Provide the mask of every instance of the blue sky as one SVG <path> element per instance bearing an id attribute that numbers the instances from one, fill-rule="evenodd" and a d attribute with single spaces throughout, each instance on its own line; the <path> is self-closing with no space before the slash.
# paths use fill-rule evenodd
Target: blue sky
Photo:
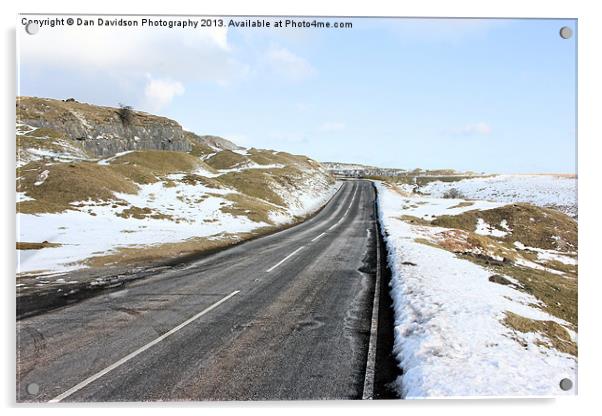
<path id="1" fill-rule="evenodd" d="M 195 133 L 220 135 L 248 147 L 270 148 L 308 155 L 320 161 L 342 161 L 403 168 L 447 168 L 492 172 L 575 172 L 575 70 L 576 36 L 564 41 L 557 32 L 564 25 L 576 29 L 575 20 L 360 19 L 327 19 L 352 21 L 353 29 L 260 29 L 196 30 L 87 28 L 44 28 L 35 36 L 19 34 L 20 72 L 19 94 L 58 98 L 74 97 L 80 101 L 113 106 L 120 102 L 174 119 Z"/>

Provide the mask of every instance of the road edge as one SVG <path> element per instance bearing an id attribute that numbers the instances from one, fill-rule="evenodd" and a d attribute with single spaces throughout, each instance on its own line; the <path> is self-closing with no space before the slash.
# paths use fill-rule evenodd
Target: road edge
<path id="1" fill-rule="evenodd" d="M 374 211 L 374 227 L 376 251 L 376 264 L 373 303 L 367 359 L 362 398 L 362 400 L 372 400 L 374 395 L 375 373 L 378 332 L 379 310 L 380 305 L 381 263 L 380 231 L 378 224 L 378 199 L 376 196 L 376 189 L 372 183 L 375 194 Z"/>

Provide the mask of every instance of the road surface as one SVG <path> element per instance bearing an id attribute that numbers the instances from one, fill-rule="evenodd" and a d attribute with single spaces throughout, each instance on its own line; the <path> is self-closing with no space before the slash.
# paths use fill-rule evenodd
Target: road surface
<path id="1" fill-rule="evenodd" d="M 323 399 L 362 399 L 369 338 L 374 278 L 374 189 L 369 181 L 347 181 L 327 205 L 314 217 L 299 225 L 275 234 L 254 240 L 134 283 L 121 290 L 111 292 L 17 322 L 17 401 L 143 401 Z"/>

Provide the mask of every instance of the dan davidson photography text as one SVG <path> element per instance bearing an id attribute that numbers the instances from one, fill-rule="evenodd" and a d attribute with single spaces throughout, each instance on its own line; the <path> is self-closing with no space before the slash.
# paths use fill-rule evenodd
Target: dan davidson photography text
<path id="1" fill-rule="evenodd" d="M 253 29 L 353 29 L 353 23 L 348 20 L 337 20 L 326 18 L 296 18 L 292 17 L 272 18 L 208 18 L 182 18 L 156 17 L 109 17 L 74 16 L 72 17 L 54 17 L 36 18 L 22 17 L 20 23 L 24 26 L 30 23 L 36 23 L 41 28 L 51 28 L 68 26 L 87 27 L 121 27 L 144 28 L 196 29 L 210 27 L 246 28 Z"/>

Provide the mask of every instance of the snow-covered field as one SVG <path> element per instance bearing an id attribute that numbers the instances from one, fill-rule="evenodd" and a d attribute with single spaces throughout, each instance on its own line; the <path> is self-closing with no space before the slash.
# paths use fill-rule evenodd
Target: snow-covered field
<path id="1" fill-rule="evenodd" d="M 472 206 L 450 208 L 458 205 L 459 200 L 412 196 L 406 197 L 381 183 L 377 183 L 379 216 L 388 251 L 388 261 L 392 271 L 391 287 L 395 313 L 395 341 L 394 352 L 404 372 L 397 381 L 398 390 L 405 398 L 472 396 L 540 396 L 574 394 L 575 389 L 565 392 L 559 388 L 559 381 L 564 378 L 576 380 L 577 363 L 575 357 L 546 346 L 546 341 L 539 333 L 516 333 L 502 323 L 506 312 L 512 312 L 529 319 L 554 321 L 566 328 L 574 342 L 577 337 L 568 323 L 537 308 L 540 300 L 509 285 L 496 284 L 488 280 L 493 273 L 470 261 L 459 258 L 450 251 L 417 242 L 416 238 L 434 239 L 444 228 L 419 226 L 400 220 L 401 214 L 422 218 L 459 213 L 466 210 L 494 208 L 502 204 L 478 201 Z M 482 181 L 463 186 L 458 183 L 450 184 L 472 196 L 479 196 Z M 429 188 L 434 195 L 447 187 L 435 184 Z M 496 199 L 496 194 L 488 193 L 486 199 Z M 483 234 L 487 228 L 485 224 L 480 224 Z"/>
<path id="2" fill-rule="evenodd" d="M 540 206 L 556 208 L 574 217 L 577 217 L 577 178 L 554 175 L 497 175 L 488 177 L 467 179 L 453 182 L 443 182 L 439 181 L 431 182 L 420 188 L 420 191 L 435 197 L 442 197 L 445 192 L 452 188 L 458 189 L 467 199 L 486 200 L 508 203 L 515 202 L 525 202 Z"/>

